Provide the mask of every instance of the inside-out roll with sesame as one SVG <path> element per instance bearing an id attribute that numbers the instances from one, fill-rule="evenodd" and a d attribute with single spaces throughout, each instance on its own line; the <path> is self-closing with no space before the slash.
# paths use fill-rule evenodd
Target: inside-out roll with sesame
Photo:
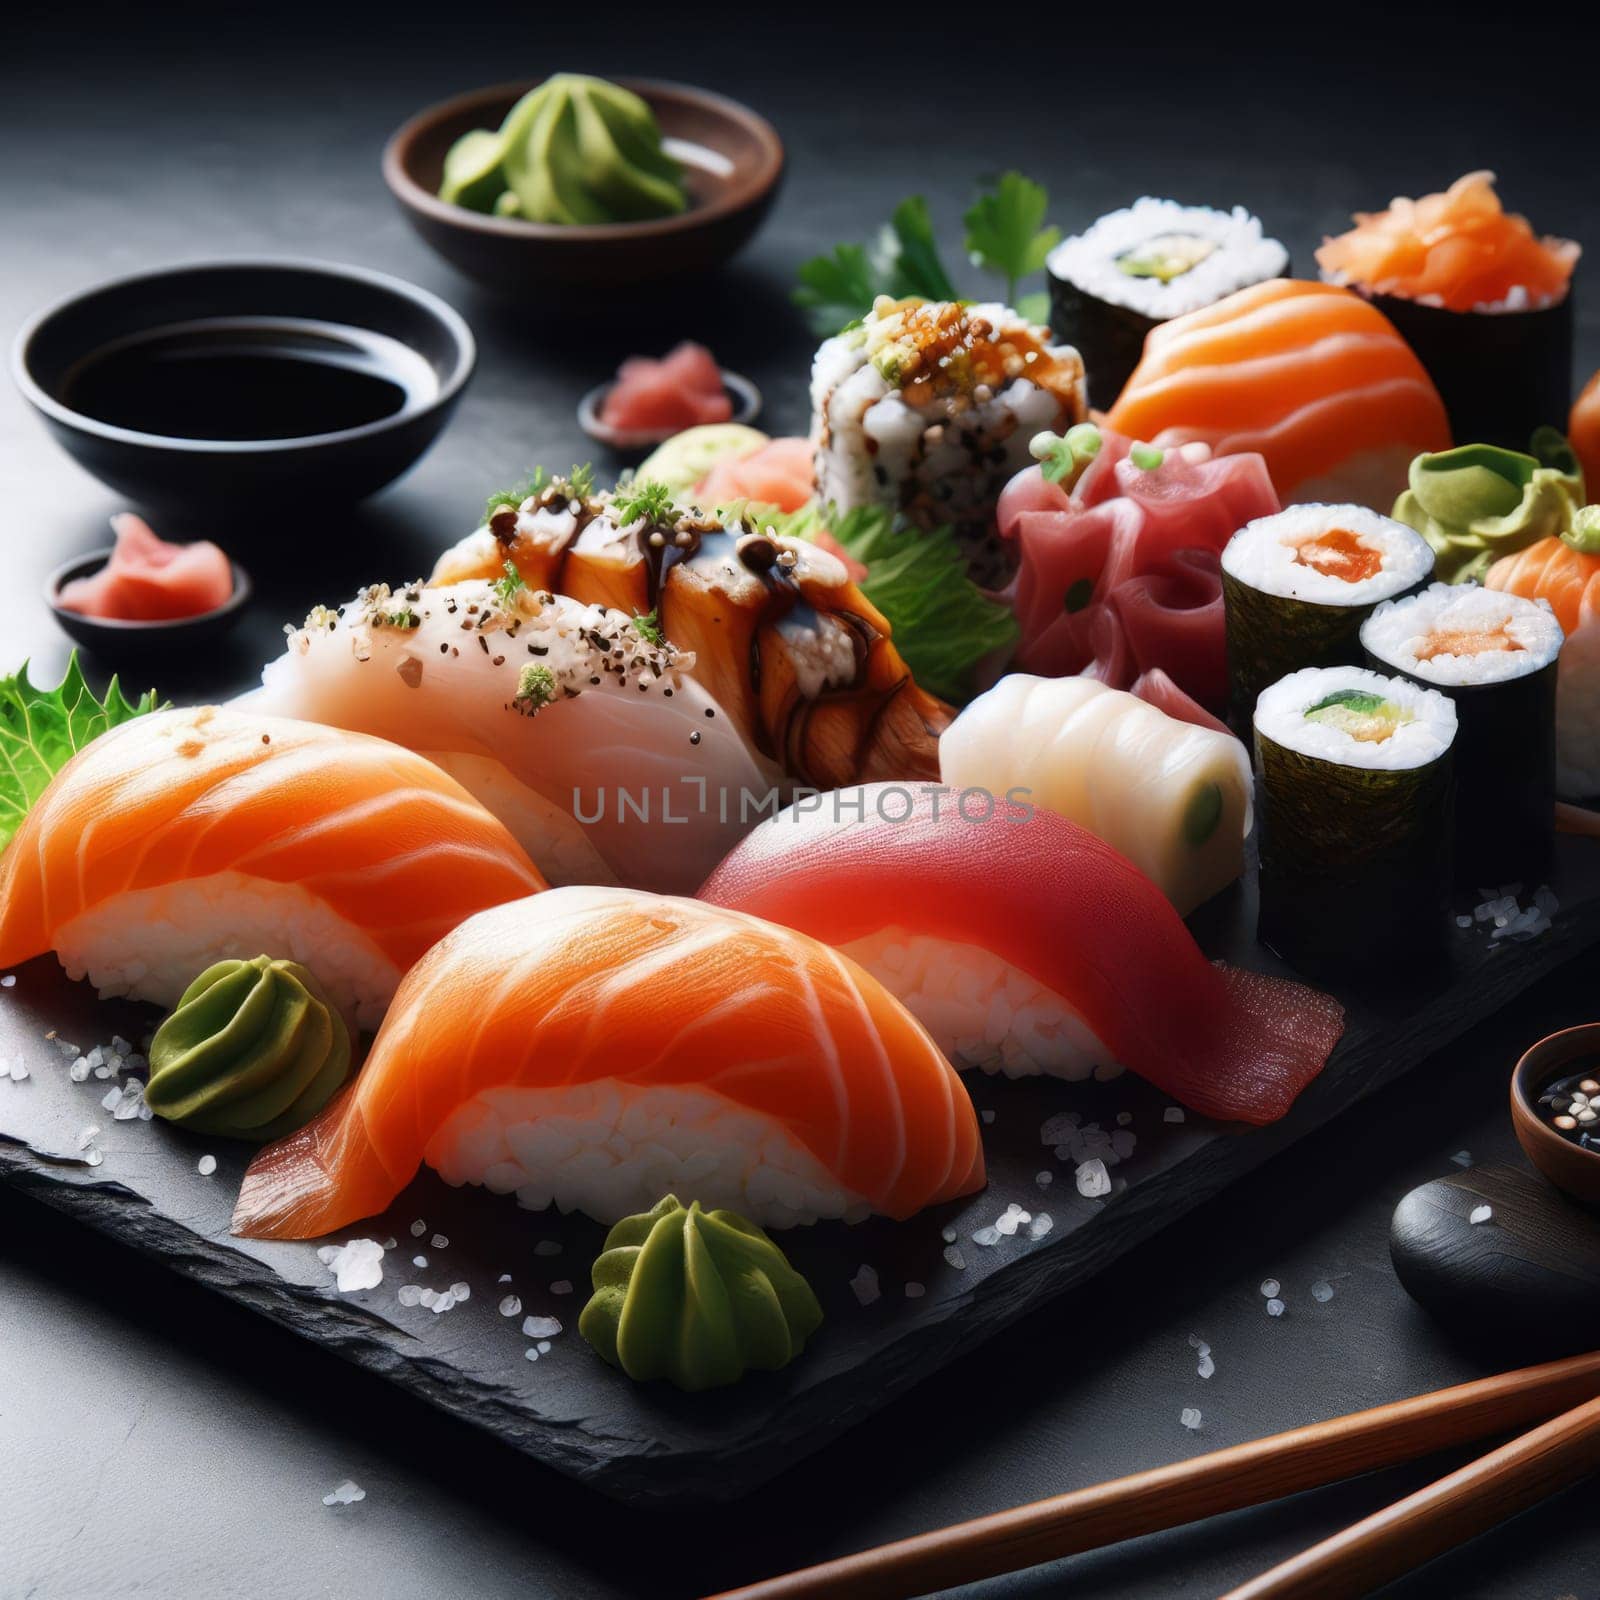
<path id="1" fill-rule="evenodd" d="M 1456 876 L 1464 886 L 1495 885 L 1538 872 L 1546 863 L 1552 842 L 1555 792 L 1557 671 L 1564 633 L 1548 603 L 1468 585 L 1433 584 L 1417 595 L 1380 605 L 1361 627 L 1361 642 L 1373 665 L 1439 691 L 1454 702 L 1460 723 L 1456 746 Z"/>
<path id="2" fill-rule="evenodd" d="M 923 528 L 950 527 L 964 546 L 974 580 L 996 587 L 1008 574 L 1014 555 L 993 529 L 996 503 L 1009 478 L 1030 464 L 1029 441 L 1042 430 L 1060 432 L 1086 418 L 1084 364 L 1075 348 L 1052 344 L 1050 332 L 1002 305 L 881 299 L 862 323 L 822 343 L 813 362 L 811 394 L 818 499 L 846 511 L 861 505 L 887 505 Z"/>
<path id="3" fill-rule="evenodd" d="M 1443 694 L 1418 684 L 1357 667 L 1305 668 L 1272 685 L 1257 699 L 1254 715 L 1255 758 L 1259 777 L 1260 937 L 1287 960 L 1306 969 L 1367 969 L 1392 973 L 1420 964 L 1439 949 L 1447 922 L 1451 859 L 1452 750 L 1457 730 L 1456 707 Z"/>
<path id="4" fill-rule="evenodd" d="M 1307 504 L 1252 521 L 1234 535 L 1222 553 L 1222 567 L 1231 715 L 1236 727 L 1247 729 L 1258 696 L 1271 683 L 1298 668 L 1361 664 L 1360 625 L 1378 603 L 1412 591 L 1434 572 L 1434 550 L 1411 528 L 1356 504 Z"/>

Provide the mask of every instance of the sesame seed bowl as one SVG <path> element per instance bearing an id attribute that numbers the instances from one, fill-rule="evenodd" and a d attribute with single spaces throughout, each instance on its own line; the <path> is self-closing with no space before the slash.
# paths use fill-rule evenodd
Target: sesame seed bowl
<path id="1" fill-rule="evenodd" d="M 1521 1057 L 1512 1075 L 1510 1094 L 1513 1128 L 1524 1152 L 1543 1175 L 1572 1198 L 1585 1205 L 1600 1208 L 1600 1023 L 1590 1023 L 1556 1032 L 1540 1040 Z"/>

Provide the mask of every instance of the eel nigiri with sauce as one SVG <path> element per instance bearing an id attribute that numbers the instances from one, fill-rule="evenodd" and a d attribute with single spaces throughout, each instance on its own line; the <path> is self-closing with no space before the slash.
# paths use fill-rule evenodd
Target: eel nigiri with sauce
<path id="1" fill-rule="evenodd" d="M 841 561 L 818 545 L 769 533 L 757 517 L 679 507 L 659 484 L 597 496 L 569 480 L 556 479 L 519 501 L 494 508 L 487 526 L 442 555 L 432 577 L 436 584 L 499 578 L 509 565 L 529 587 L 622 611 L 692 658 L 691 675 L 732 719 L 753 752 L 786 780 L 824 790 L 860 780 L 935 778 L 938 738 L 953 714 L 943 702 L 919 688 L 895 647 L 888 622 L 854 585 Z"/>
<path id="2" fill-rule="evenodd" d="M 385 1209 L 424 1162 L 453 1184 L 478 1183 L 536 1210 L 553 1204 L 609 1222 L 650 1207 L 665 1193 L 737 1211 L 768 1227 L 877 1212 L 898 1219 L 983 1187 L 984 1166 L 975 1113 L 962 1083 L 915 1018 L 869 974 L 834 950 L 790 930 L 704 903 L 613 888 L 569 887 L 510 904 L 465 923 L 428 953 L 405 979 L 355 1086 L 302 1130 L 260 1153 L 244 1179 L 233 1230 L 251 1237 L 316 1237 Z"/>
<path id="3" fill-rule="evenodd" d="M 805 799 L 756 828 L 706 882 L 701 898 L 796 928 L 853 958 L 906 1003 L 956 1064 L 1014 1076 L 1041 1074 L 1079 1080 L 1127 1068 L 1204 1116 L 1262 1124 L 1278 1119 L 1324 1065 L 1344 1026 L 1339 1003 L 1298 983 L 1209 963 L 1163 894 L 1115 850 L 1063 816 L 982 793 L 876 785 Z"/>

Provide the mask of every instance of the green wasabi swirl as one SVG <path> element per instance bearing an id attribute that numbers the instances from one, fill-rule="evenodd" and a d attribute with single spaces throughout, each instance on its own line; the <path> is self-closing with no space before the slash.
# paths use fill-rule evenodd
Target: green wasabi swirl
<path id="1" fill-rule="evenodd" d="M 729 1210 L 703 1211 L 697 1201 L 686 1209 L 670 1194 L 647 1213 L 626 1218 L 612 1229 L 592 1270 L 594 1294 L 579 1317 L 579 1333 L 605 1360 L 639 1382 L 662 1378 L 689 1392 L 733 1384 L 749 1370 L 778 1370 L 797 1356 L 823 1319 L 820 1307 L 808 1284 L 764 1231 Z"/>
<path id="2" fill-rule="evenodd" d="M 302 1127 L 344 1083 L 351 1070 L 351 1045 L 345 1022 L 304 966 L 262 955 L 252 960 L 224 960 L 203 971 L 190 986 L 152 1040 L 146 1101 L 157 1115 L 194 1131 L 265 1142 Z"/>
<path id="3" fill-rule="evenodd" d="M 1414 458 L 1409 471 L 1409 487 L 1396 501 L 1392 515 L 1421 534 L 1436 551 L 1436 577 L 1445 582 L 1481 581 L 1495 561 L 1549 536 L 1560 536 L 1570 528 L 1575 509 L 1583 503 L 1583 478 L 1575 463 L 1550 449 L 1549 440 L 1539 440 L 1540 457 L 1486 445 L 1472 444 Z"/>
<path id="4" fill-rule="evenodd" d="M 664 217 L 688 209 L 682 167 L 665 152 L 655 114 L 641 97 L 602 79 L 576 74 L 556 74 L 523 96 L 510 110 L 498 131 L 472 130 L 457 140 L 444 158 L 441 199 L 472 209 L 546 224 L 601 224 Z"/>

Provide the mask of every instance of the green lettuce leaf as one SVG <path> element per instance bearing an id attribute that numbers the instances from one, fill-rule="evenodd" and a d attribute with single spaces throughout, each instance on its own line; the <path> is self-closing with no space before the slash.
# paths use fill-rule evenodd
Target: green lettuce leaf
<path id="1" fill-rule="evenodd" d="M 9 843 L 27 812 L 52 779 L 73 755 L 109 728 L 161 708 L 152 689 L 132 703 L 124 695 L 116 677 L 111 678 L 103 701 L 97 699 L 87 683 L 74 651 L 62 682 L 53 689 L 41 689 L 29 680 L 27 662 L 13 675 L 0 678 L 0 849 Z"/>
<path id="2" fill-rule="evenodd" d="M 951 530 L 923 531 L 880 507 L 859 507 L 845 514 L 808 507 L 792 514 L 762 512 L 760 520 L 782 536 L 812 539 L 825 527 L 849 555 L 868 569 L 859 587 L 890 623 L 894 644 L 922 687 L 948 701 L 960 704 L 973 694 L 975 668 L 984 657 L 1016 642 L 1020 632 L 1011 608 L 982 591 L 968 576 L 965 559 Z"/>

